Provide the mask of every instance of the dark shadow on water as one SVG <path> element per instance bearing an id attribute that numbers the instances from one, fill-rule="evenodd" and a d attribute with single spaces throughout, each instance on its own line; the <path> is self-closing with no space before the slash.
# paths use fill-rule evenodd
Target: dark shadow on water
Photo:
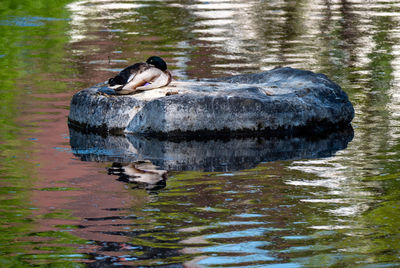
<path id="1" fill-rule="evenodd" d="M 305 136 L 277 137 L 257 137 L 225 139 L 197 140 L 163 140 L 141 136 L 132 135 L 118 136 L 103 136 L 93 133 L 86 133 L 70 128 L 70 143 L 73 153 L 83 161 L 114 162 L 113 166 L 109 170 L 109 174 L 120 175 L 120 180 L 139 183 L 144 180 L 153 180 L 166 178 L 164 171 L 186 171 L 190 170 L 224 172 L 255 168 L 259 163 L 272 161 L 330 157 L 340 150 L 345 149 L 354 136 L 353 128 L 349 125 L 345 128 L 316 137 Z M 151 171 L 147 174 L 139 173 L 138 170 Z M 163 171 L 157 171 L 156 166 Z M 128 174 L 134 172 L 133 177 Z"/>
<path id="2" fill-rule="evenodd" d="M 86 265 L 91 268 L 97 267 L 113 267 L 117 266 L 120 267 L 138 267 L 140 266 L 122 265 L 122 263 L 129 261 L 136 261 L 153 259 L 164 258 L 168 258 L 180 256 L 181 254 L 178 249 L 161 248 L 163 247 L 158 248 L 146 246 L 139 246 L 128 243 L 120 242 L 96 242 L 97 246 L 99 246 L 99 252 L 119 252 L 134 251 L 145 252 L 144 254 L 136 257 L 114 256 L 104 255 L 100 253 L 94 253 L 90 254 L 95 261 Z M 170 264 L 168 265 L 157 265 L 157 267 L 174 268 L 180 268 L 185 266 L 178 264 Z M 131 235 L 139 235 L 126 233 L 124 234 L 119 234 L 124 236 Z"/>

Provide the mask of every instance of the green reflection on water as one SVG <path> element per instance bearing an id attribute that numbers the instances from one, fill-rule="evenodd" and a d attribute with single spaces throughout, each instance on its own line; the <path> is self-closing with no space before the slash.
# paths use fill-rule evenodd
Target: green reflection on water
<path id="1" fill-rule="evenodd" d="M 67 20 L 70 14 L 62 7 L 70 1 L 28 0 L 15 1 L 5 0 L 0 2 L 0 139 L 0 173 L 1 177 L 0 198 L 0 267 L 25 267 L 31 264 L 42 264 L 51 263 L 58 267 L 57 263 L 63 267 L 75 267 L 82 266 L 74 261 L 87 257 L 81 254 L 75 254 L 75 250 L 70 245 L 84 245 L 85 241 L 63 231 L 43 232 L 34 232 L 38 227 L 36 221 L 40 218 L 70 219 L 69 212 L 55 212 L 44 215 L 36 216 L 32 214 L 36 208 L 32 207 L 31 197 L 33 184 L 37 177 L 36 171 L 38 164 L 31 160 L 34 152 L 34 141 L 26 139 L 38 131 L 31 122 L 24 122 L 19 119 L 25 110 L 24 105 L 28 104 L 29 95 L 33 93 L 45 93 L 66 91 L 67 87 L 65 83 L 55 83 L 56 79 L 44 79 L 40 74 L 54 72 L 67 75 L 71 74 L 71 69 L 65 70 L 65 65 L 62 61 L 65 54 L 64 47 L 69 38 L 63 34 L 68 26 Z M 34 242 L 39 237 L 51 239 L 51 243 Z M 41 254 L 31 254 L 35 251 Z"/>

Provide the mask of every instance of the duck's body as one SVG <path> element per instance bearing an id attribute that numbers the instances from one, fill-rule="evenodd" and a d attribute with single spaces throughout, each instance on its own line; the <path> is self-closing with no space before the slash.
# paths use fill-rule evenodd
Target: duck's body
<path id="1" fill-rule="evenodd" d="M 156 56 L 152 56 L 144 63 L 137 63 L 128 67 L 123 70 L 116 76 L 108 80 L 109 87 L 115 90 L 117 94 L 130 94 L 136 91 L 143 91 L 161 87 L 168 85 L 172 79 L 171 73 L 167 70 L 167 66 L 164 60 Z"/>

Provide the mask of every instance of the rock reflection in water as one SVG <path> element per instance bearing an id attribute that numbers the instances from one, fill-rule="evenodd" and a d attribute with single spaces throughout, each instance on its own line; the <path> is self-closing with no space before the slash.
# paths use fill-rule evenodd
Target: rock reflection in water
<path id="1" fill-rule="evenodd" d="M 258 137 L 204 140 L 161 140 L 154 138 L 133 135 L 119 136 L 103 136 L 93 133 L 83 133 L 70 127 L 70 142 L 73 153 L 84 161 L 95 161 L 125 163 L 136 163 L 140 161 L 147 160 L 164 170 L 171 171 L 189 171 L 187 170 L 226 172 L 253 168 L 262 162 L 299 159 L 328 157 L 340 150 L 345 149 L 353 137 L 353 128 L 349 126 L 343 129 L 318 137 L 307 137 L 303 136 L 293 137 Z M 126 166 L 125 170 L 135 170 L 137 166 Z"/>
<path id="2" fill-rule="evenodd" d="M 118 163 L 114 162 L 110 168 L 108 168 L 108 175 L 118 175 L 119 179 L 118 180 L 129 183 L 133 183 L 139 188 L 143 188 L 147 190 L 157 190 L 166 187 L 167 171 L 165 170 L 159 170 L 157 166 L 153 165 L 150 161 L 138 161 L 131 163 Z"/>

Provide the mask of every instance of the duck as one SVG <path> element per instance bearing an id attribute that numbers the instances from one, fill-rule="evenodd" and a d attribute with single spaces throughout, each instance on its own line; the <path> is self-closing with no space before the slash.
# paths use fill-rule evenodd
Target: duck
<path id="1" fill-rule="evenodd" d="M 140 188 L 144 188 L 150 190 L 154 190 L 166 187 L 167 171 L 159 169 L 159 167 L 155 166 L 151 161 L 147 160 L 140 160 L 130 163 L 122 163 L 114 162 L 110 168 L 108 168 L 108 175 L 115 175 L 119 176 L 118 180 L 121 181 L 135 184 Z"/>
<path id="2" fill-rule="evenodd" d="M 115 90 L 116 94 L 121 95 L 131 94 L 137 92 L 149 90 L 166 86 L 172 81 L 172 76 L 170 72 L 167 68 L 167 64 L 161 57 L 155 56 L 151 56 L 144 63 L 142 62 L 136 63 L 123 69 L 119 74 L 112 78 L 108 79 L 108 87 Z"/>

